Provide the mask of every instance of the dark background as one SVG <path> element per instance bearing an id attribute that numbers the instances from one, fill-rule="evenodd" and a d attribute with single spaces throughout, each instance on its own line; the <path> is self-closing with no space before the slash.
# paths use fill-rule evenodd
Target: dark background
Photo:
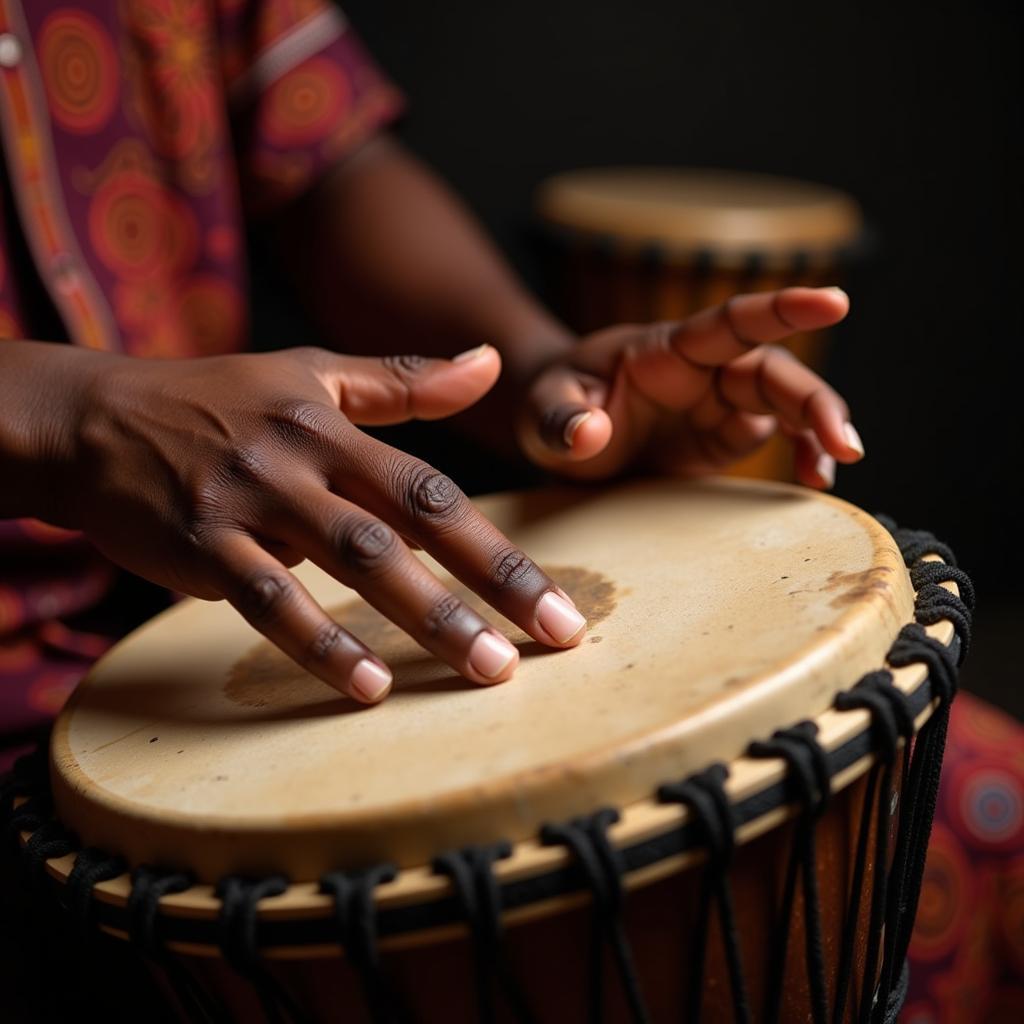
<path id="1" fill-rule="evenodd" d="M 572 0 L 487 3 L 480 0 L 345 0 L 344 9 L 370 48 L 410 98 L 409 112 L 397 132 L 451 182 L 490 228 L 523 275 L 543 290 L 543 254 L 532 228 L 532 192 L 540 180 L 560 170 L 603 164 L 681 164 L 767 171 L 838 185 L 858 199 L 881 242 L 873 259 L 846 281 L 854 312 L 834 337 L 827 374 L 849 400 L 870 456 L 860 467 L 841 470 L 836 492 L 870 510 L 886 510 L 906 525 L 925 526 L 952 543 L 981 591 L 976 647 L 966 684 L 1024 715 L 1024 689 L 1016 638 L 1024 626 L 1024 545 L 1016 538 L 1024 457 L 1024 403 L 1018 370 L 1021 343 L 1021 17 L 1015 4 L 998 2 L 867 5 L 839 2 L 800 5 Z"/>

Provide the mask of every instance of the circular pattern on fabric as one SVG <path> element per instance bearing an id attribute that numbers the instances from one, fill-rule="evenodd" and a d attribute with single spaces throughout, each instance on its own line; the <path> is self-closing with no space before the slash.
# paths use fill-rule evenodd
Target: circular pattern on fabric
<path id="1" fill-rule="evenodd" d="M 16 674 L 26 670 L 35 665 L 39 657 L 37 648 L 31 640 L 22 640 L 18 641 L 0 641 L 0 671 L 9 674 Z"/>
<path id="2" fill-rule="evenodd" d="M 198 252 L 199 232 L 194 213 L 187 203 L 172 193 L 164 184 L 136 171 L 127 171 L 114 175 L 96 190 L 89 209 L 89 233 L 95 251 L 106 266 L 119 276 L 129 279 L 149 278 L 161 272 L 172 274 L 180 272 L 193 264 Z"/>
<path id="3" fill-rule="evenodd" d="M 231 264 L 236 258 L 241 247 L 241 241 L 237 229 L 227 224 L 218 224 L 209 228 L 206 235 L 206 251 L 211 257 L 219 262 Z"/>
<path id="4" fill-rule="evenodd" d="M 949 742 L 968 748 L 970 752 L 991 755 L 995 747 L 1017 752 L 1021 749 L 1024 738 L 1024 728 L 1010 716 L 964 693 L 959 695 L 951 711 Z"/>
<path id="5" fill-rule="evenodd" d="M 218 66 L 212 43 L 217 35 L 210 4 L 201 0 L 137 0 L 127 6 L 123 16 L 126 34 L 129 40 L 128 75 L 138 81 L 131 98 L 155 148 L 161 153 L 179 160 L 183 165 L 186 186 L 206 184 L 210 168 L 209 150 L 215 139 L 223 137 L 223 112 L 218 102 Z"/>
<path id="6" fill-rule="evenodd" d="M 954 765 L 947 782 L 947 804 L 952 820 L 960 823 L 964 840 L 983 850 L 1008 851 L 1020 849 L 1024 842 L 1024 788 L 1020 778 L 1014 775 L 1003 762 L 969 760 L 963 763 Z"/>
<path id="7" fill-rule="evenodd" d="M 85 664 L 75 668 L 62 668 L 42 672 L 33 679 L 26 694 L 26 703 L 34 710 L 50 716 L 55 716 L 63 706 L 86 670 Z"/>
<path id="8" fill-rule="evenodd" d="M 264 100 L 261 117 L 266 137 L 271 143 L 284 147 L 304 145 L 324 139 L 341 119 L 351 100 L 352 93 L 350 84 L 339 68 L 326 58 L 311 58 L 278 80 L 268 91 Z"/>
<path id="9" fill-rule="evenodd" d="M 936 960 L 950 952 L 960 939 L 964 922 L 970 911 L 970 874 L 956 837 L 940 823 L 936 823 L 930 842 L 911 949 L 912 958 L 923 960 Z"/>
<path id="10" fill-rule="evenodd" d="M 0 585 L 0 633 L 11 633 L 25 621 L 26 615 L 25 603 L 19 593 L 11 587 Z"/>
<path id="11" fill-rule="evenodd" d="M 117 56 L 109 33 L 98 19 L 79 10 L 61 9 L 48 16 L 40 28 L 37 48 L 39 64 L 45 84 L 51 112 L 56 122 L 67 131 L 79 134 L 89 134 L 103 127 L 113 112 L 118 94 L 119 67 Z"/>
<path id="12" fill-rule="evenodd" d="M 244 322 L 244 304 L 239 289 L 230 282 L 212 275 L 199 275 L 190 280 L 184 287 L 179 298 L 178 309 L 189 348 L 197 355 L 216 354 L 236 350 L 241 347 Z"/>

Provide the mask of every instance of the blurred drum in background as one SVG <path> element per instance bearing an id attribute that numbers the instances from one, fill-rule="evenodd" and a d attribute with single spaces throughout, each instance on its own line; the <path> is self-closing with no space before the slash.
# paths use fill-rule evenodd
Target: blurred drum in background
<path id="1" fill-rule="evenodd" d="M 541 184 L 536 205 L 543 223 L 560 243 L 554 299 L 558 310 L 574 330 L 588 332 L 613 323 L 676 320 L 742 292 L 770 290 L 793 285 L 819 286 L 839 283 L 845 266 L 863 249 L 865 236 L 861 211 L 851 196 L 827 186 L 761 174 L 703 169 L 622 167 L 573 171 L 554 176 Z M 792 479 L 792 464 L 788 444 L 775 440 L 734 469 L 741 475 Z M 804 362 L 819 368 L 822 354 L 822 333 L 796 335 L 787 346 Z"/>

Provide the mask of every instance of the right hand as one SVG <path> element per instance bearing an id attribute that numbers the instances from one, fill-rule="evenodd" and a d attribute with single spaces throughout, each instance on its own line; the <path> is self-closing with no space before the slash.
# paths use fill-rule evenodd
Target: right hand
<path id="1" fill-rule="evenodd" d="M 586 624 L 562 590 L 478 511 L 451 480 L 426 464 L 367 435 L 356 427 L 449 416 L 478 400 L 493 384 L 501 371 L 497 350 L 487 346 L 452 361 L 413 357 L 355 358 L 313 349 L 168 361 L 97 355 L 75 407 L 77 422 L 64 427 L 71 488 L 61 494 L 61 525 L 80 529 L 109 559 L 157 583 L 203 599 L 227 599 L 252 625 L 304 668 L 355 699 L 370 704 L 385 697 L 392 675 L 379 657 L 327 615 L 288 568 L 305 558 L 313 560 L 462 675 L 485 685 L 509 678 L 518 663 L 518 652 L 497 630 L 447 589 L 410 550 L 403 538 L 412 540 L 535 640 L 557 648 L 578 644 Z"/>

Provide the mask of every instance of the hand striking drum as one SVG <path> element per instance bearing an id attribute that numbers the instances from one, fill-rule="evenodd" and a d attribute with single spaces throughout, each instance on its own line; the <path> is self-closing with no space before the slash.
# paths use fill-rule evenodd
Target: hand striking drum
<path id="1" fill-rule="evenodd" d="M 48 887 L 86 922 L 125 939 L 169 974 L 185 1017 L 241 1020 L 884 1021 L 897 1010 L 958 660 L 966 648 L 972 590 L 947 549 L 926 534 L 897 530 L 834 498 L 780 485 L 666 482 L 500 496 L 480 502 L 488 518 L 531 553 L 589 617 L 589 640 L 574 650 L 551 653 L 504 623 L 523 660 L 515 681 L 482 690 L 463 680 L 336 582 L 308 565 L 298 571 L 316 599 L 384 656 L 395 672 L 395 694 L 369 712 L 333 692 L 262 640 L 228 605 L 186 601 L 119 644 L 76 692 L 57 722 L 49 752 L 50 787 L 24 760 L 4 794 L 28 864 L 45 865 Z"/>

